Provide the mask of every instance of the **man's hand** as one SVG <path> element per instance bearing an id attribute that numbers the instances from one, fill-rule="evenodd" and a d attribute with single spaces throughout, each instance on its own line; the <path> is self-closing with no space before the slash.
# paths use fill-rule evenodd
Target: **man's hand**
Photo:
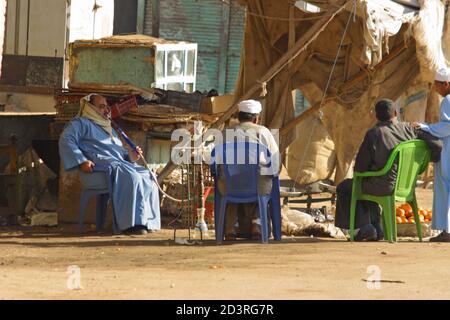
<path id="1" fill-rule="evenodd" d="M 418 122 L 413 122 L 412 125 L 415 129 L 420 129 L 421 128 L 421 124 Z"/>
<path id="2" fill-rule="evenodd" d="M 95 165 L 93 161 L 88 160 L 84 162 L 80 165 L 80 170 L 86 173 L 90 173 L 92 172 Z"/>
<path id="3" fill-rule="evenodd" d="M 128 151 L 129 157 L 131 162 L 135 162 L 139 160 L 141 158 L 142 150 L 138 145 L 136 148 L 137 150 L 137 152 L 131 149 L 132 148 L 128 149 Z"/>

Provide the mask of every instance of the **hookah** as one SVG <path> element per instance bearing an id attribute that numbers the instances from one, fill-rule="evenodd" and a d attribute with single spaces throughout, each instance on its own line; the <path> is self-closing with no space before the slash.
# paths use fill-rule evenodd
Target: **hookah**
<path id="1" fill-rule="evenodd" d="M 169 199 L 176 202 L 183 202 L 184 200 L 177 199 L 167 194 L 162 188 L 158 182 L 157 176 L 156 175 L 153 171 L 140 150 L 137 149 L 137 146 L 126 134 L 118 125 L 117 123 L 112 120 L 110 116 L 108 116 L 108 118 L 111 122 L 112 127 L 118 132 L 123 139 L 132 149 L 135 153 L 139 155 L 143 162 L 145 167 L 147 168 L 151 176 L 155 182 L 158 188 L 163 195 Z"/>
<path id="2" fill-rule="evenodd" d="M 142 153 L 137 147 L 137 146 L 128 136 L 123 130 L 112 118 L 110 112 L 106 115 L 101 113 L 94 107 L 93 109 L 100 115 L 110 121 L 111 125 L 136 154 L 140 156 L 144 165 L 148 170 L 152 178 L 155 182 L 158 188 L 163 195 L 172 201 L 181 203 L 187 200 L 177 199 L 171 196 L 164 191 L 158 182 L 157 176 L 153 171 Z M 202 160 L 200 163 L 200 171 L 198 179 L 198 197 L 200 205 L 197 209 L 197 222 L 194 231 L 200 233 L 201 240 L 203 240 L 203 235 L 207 236 L 208 228 L 204 218 L 205 218 L 205 200 L 206 202 L 205 194 L 203 170 Z M 195 122 L 194 131 L 194 139 L 200 135 L 201 137 L 202 129 L 201 122 Z M 200 153 L 200 156 L 203 149 L 203 143 L 197 148 Z"/>
<path id="3" fill-rule="evenodd" d="M 200 163 L 200 171 L 198 181 L 198 197 L 200 205 L 197 209 L 197 222 L 194 229 L 194 234 L 199 232 L 200 236 L 200 240 L 202 241 L 204 236 L 208 236 L 208 229 L 207 225 L 205 221 L 205 200 L 206 202 L 205 193 L 204 183 L 203 166 L 201 161 Z M 132 149 L 135 153 L 139 155 L 143 162 L 145 167 L 147 168 L 151 176 L 157 185 L 161 193 L 169 199 L 176 202 L 183 202 L 187 200 L 177 199 L 167 194 L 162 188 L 158 182 L 157 178 L 155 174 L 151 169 L 149 165 L 145 159 L 142 153 L 137 147 L 136 145 L 116 123 L 109 117 L 108 117 L 111 122 L 112 127 L 119 133 L 124 140 Z M 200 145 L 199 149 L 203 148 Z"/>
<path id="4" fill-rule="evenodd" d="M 144 165 L 148 170 L 152 179 L 154 180 L 160 192 L 166 197 L 171 200 L 175 202 L 182 202 L 186 200 L 177 199 L 171 196 L 164 191 L 158 182 L 157 176 L 153 171 L 142 153 L 137 147 L 137 146 L 128 136 L 116 122 L 112 118 L 111 110 L 106 114 L 101 113 L 95 106 L 92 106 L 92 109 L 98 114 L 109 121 L 110 121 L 112 127 L 122 138 L 130 147 L 136 154 L 140 156 Z"/>
<path id="5" fill-rule="evenodd" d="M 198 177 L 198 192 L 199 206 L 197 209 L 197 222 L 194 229 L 196 233 L 200 233 L 200 239 L 203 240 L 203 235 L 207 235 L 208 229 L 207 225 L 205 221 L 205 203 L 206 199 L 205 194 L 204 180 L 203 169 L 203 161 L 202 157 L 203 151 L 203 143 L 197 149 L 198 155 L 200 162 L 200 169 Z M 198 141 L 196 139 L 202 135 L 202 127 L 201 122 L 196 121 L 194 125 L 194 141 Z"/>

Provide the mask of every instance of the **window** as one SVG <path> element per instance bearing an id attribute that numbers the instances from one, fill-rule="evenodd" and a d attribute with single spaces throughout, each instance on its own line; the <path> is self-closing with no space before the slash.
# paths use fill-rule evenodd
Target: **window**
<path id="1" fill-rule="evenodd" d="M 317 13 L 320 12 L 320 7 L 314 5 L 306 2 L 307 1 L 296 1 L 295 5 L 301 10 L 313 13 Z"/>
<path id="2" fill-rule="evenodd" d="M 191 92 L 195 91 L 196 68 L 197 52 L 197 44 L 179 43 L 181 44 L 161 44 L 156 46 L 155 80 L 155 87 L 168 90 Z"/>

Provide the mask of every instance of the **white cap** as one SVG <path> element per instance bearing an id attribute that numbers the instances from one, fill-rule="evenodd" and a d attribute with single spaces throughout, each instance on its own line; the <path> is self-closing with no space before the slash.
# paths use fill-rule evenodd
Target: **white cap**
<path id="1" fill-rule="evenodd" d="M 81 99 L 82 100 L 84 100 L 90 103 L 90 101 L 92 97 L 92 96 L 96 96 L 100 95 L 96 93 L 93 93 L 89 94 Z"/>
<path id="2" fill-rule="evenodd" d="M 439 68 L 436 72 L 435 79 L 436 81 L 445 82 L 450 82 L 450 69 L 445 67 L 446 68 Z"/>
<path id="3" fill-rule="evenodd" d="M 242 112 L 253 114 L 259 114 L 262 110 L 262 106 L 260 102 L 255 100 L 243 100 L 245 101 L 241 101 L 238 105 L 239 111 Z"/>

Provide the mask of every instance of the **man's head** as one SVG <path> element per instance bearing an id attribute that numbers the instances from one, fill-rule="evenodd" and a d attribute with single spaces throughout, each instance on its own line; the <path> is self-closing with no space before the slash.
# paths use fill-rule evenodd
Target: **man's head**
<path id="1" fill-rule="evenodd" d="M 259 115 L 262 110 L 262 108 L 261 103 L 255 100 L 243 100 L 245 101 L 241 101 L 238 105 L 239 111 L 238 118 L 240 122 L 250 122 L 257 123 L 259 119 Z"/>
<path id="2" fill-rule="evenodd" d="M 396 118 L 397 114 L 396 107 L 395 109 L 395 104 L 392 100 L 388 99 L 382 99 L 376 103 L 375 108 L 376 117 L 378 121 L 388 121 L 394 118 Z"/>
<path id="3" fill-rule="evenodd" d="M 436 91 L 442 96 L 444 97 L 450 93 L 450 83 L 449 85 L 450 79 L 450 69 L 448 68 L 441 68 L 436 71 L 435 78 L 435 83 L 434 81 Z"/>
<path id="4" fill-rule="evenodd" d="M 98 111 L 105 116 L 108 117 L 110 113 L 110 109 L 106 100 L 104 97 L 98 94 L 92 94 L 89 101 L 97 110 Z"/>

